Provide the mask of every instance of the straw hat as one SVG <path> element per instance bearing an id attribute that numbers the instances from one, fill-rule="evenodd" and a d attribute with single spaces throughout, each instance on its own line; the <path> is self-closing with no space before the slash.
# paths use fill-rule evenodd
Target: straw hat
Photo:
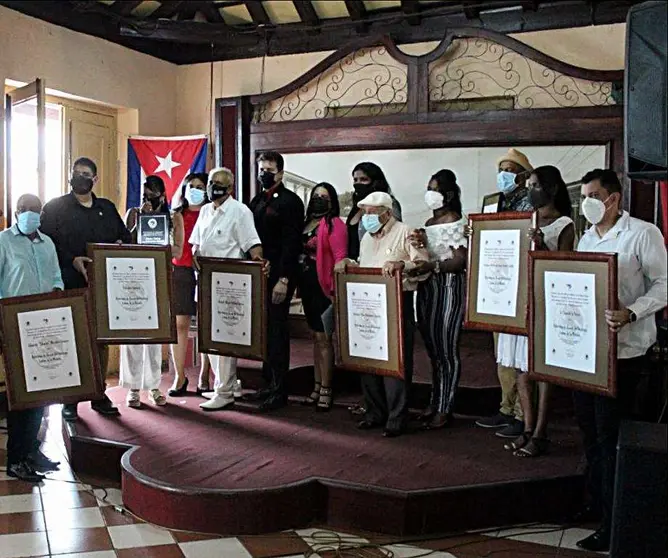
<path id="1" fill-rule="evenodd" d="M 534 170 L 528 159 L 523 153 L 511 147 L 506 154 L 500 157 L 497 161 L 497 168 L 501 166 L 502 163 L 507 161 L 512 162 L 520 166 L 525 170 Z"/>

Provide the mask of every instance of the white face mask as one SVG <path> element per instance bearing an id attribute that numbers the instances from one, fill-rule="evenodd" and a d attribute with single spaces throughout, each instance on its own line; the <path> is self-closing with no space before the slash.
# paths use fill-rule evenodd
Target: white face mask
<path id="1" fill-rule="evenodd" d="M 596 198 L 587 197 L 582 201 L 581 208 L 582 213 L 587 221 L 593 225 L 599 224 L 602 220 L 607 209 L 606 203 L 609 198 L 609 195 L 604 202 Z"/>
<path id="2" fill-rule="evenodd" d="M 425 192 L 424 201 L 428 208 L 432 210 L 436 210 L 442 208 L 444 204 L 444 196 L 439 192 L 432 190 L 428 190 Z"/>

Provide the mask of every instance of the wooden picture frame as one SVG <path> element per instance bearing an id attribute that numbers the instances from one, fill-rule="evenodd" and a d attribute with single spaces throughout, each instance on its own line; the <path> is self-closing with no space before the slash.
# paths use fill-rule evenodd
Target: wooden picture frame
<path id="1" fill-rule="evenodd" d="M 497 193 L 488 194 L 484 196 L 482 201 L 480 213 L 484 214 L 489 214 L 498 213 L 500 209 L 501 204 L 503 200 L 503 192 L 495 192 Z"/>
<path id="2" fill-rule="evenodd" d="M 503 213 L 473 214 L 469 216 L 469 226 L 473 228 L 473 233 L 469 242 L 467 274 L 467 285 L 464 327 L 468 329 L 497 332 L 520 335 L 528 335 L 528 314 L 527 310 L 528 292 L 527 286 L 528 270 L 528 260 L 526 256 L 532 246 L 528 235 L 529 229 L 535 226 L 535 218 L 533 212 L 501 212 Z M 478 280 L 480 265 L 480 239 L 482 231 L 506 231 L 519 229 L 520 246 L 519 275 L 517 296 L 514 315 L 510 316 L 478 312 L 477 308 L 478 288 Z"/>
<path id="3" fill-rule="evenodd" d="M 263 262 L 234 259 L 199 257 L 198 262 L 200 268 L 197 293 L 198 307 L 198 350 L 204 353 L 263 361 L 267 359 L 267 315 L 268 295 L 267 278 L 264 272 L 264 266 Z M 215 291 L 214 278 L 214 273 L 222 273 L 243 276 L 250 276 L 251 280 L 250 290 L 251 306 L 250 319 L 250 339 L 248 343 L 230 342 L 225 342 L 213 339 L 213 305 L 212 297 Z M 245 288 L 247 284 L 243 283 L 235 288 Z M 241 334 L 246 337 L 245 332 Z"/>
<path id="4" fill-rule="evenodd" d="M 0 299 L 0 330 L 2 337 L 3 364 L 5 368 L 8 406 L 10 410 L 19 410 L 61 403 L 75 403 L 80 401 L 100 399 L 104 393 L 104 382 L 100 366 L 98 349 L 95 338 L 90 297 L 87 288 L 26 296 Z M 47 356 L 40 352 L 40 343 L 34 332 L 29 336 L 31 343 L 39 343 L 30 347 L 22 343 L 20 320 L 26 325 L 31 325 L 25 318 L 25 313 L 45 311 L 59 312 L 64 309 L 72 314 L 73 342 L 76 346 L 76 361 L 78 366 L 79 384 L 57 388 L 29 389 L 25 369 L 24 350 L 34 350 L 33 360 L 39 361 L 40 357 L 52 359 L 53 332 L 42 332 L 44 342 L 50 346 Z M 53 370 L 53 362 L 44 360 L 44 365 L 38 365 L 46 370 Z M 60 343 L 67 338 L 67 333 L 61 333 Z M 61 344 L 62 353 L 55 353 L 57 359 L 59 354 L 68 354 Z M 37 381 L 37 375 L 33 379 Z"/>
<path id="5" fill-rule="evenodd" d="M 88 244 L 87 253 L 92 262 L 88 267 L 89 286 L 92 294 L 96 336 L 98 342 L 104 344 L 171 344 L 177 342 L 177 337 L 175 316 L 171 310 L 172 292 L 172 255 L 170 246 L 155 246 L 120 244 Z M 147 259 L 153 262 L 151 269 L 154 276 L 152 282 L 155 295 L 155 302 L 150 295 L 145 298 L 136 294 L 143 294 L 143 285 L 133 281 L 124 282 L 125 304 L 120 301 L 120 312 L 125 316 L 116 316 L 116 319 L 137 319 L 137 327 L 129 327 L 133 324 L 124 323 L 122 328 L 112 328 L 109 313 L 107 269 L 107 262 L 111 259 Z M 136 310 L 137 300 L 143 305 L 141 310 Z M 146 327 L 154 322 L 157 327 Z"/>
<path id="6" fill-rule="evenodd" d="M 536 251 L 529 254 L 530 325 L 529 330 L 529 374 L 532 379 L 560 385 L 574 390 L 591 392 L 600 395 L 616 397 L 617 352 L 617 334 L 609 329 L 605 319 L 605 310 L 617 308 L 618 303 L 617 264 L 617 254 L 608 253 L 562 252 Z M 588 274 L 595 290 L 596 334 L 595 343 L 596 349 L 594 371 L 590 372 L 547 363 L 546 347 L 550 342 L 547 338 L 545 282 L 546 272 Z M 575 303 L 565 307 L 570 312 L 583 306 Z M 568 336 L 568 343 L 572 344 L 573 335 L 564 330 L 564 336 Z M 580 318 L 576 315 L 574 324 L 578 327 Z M 580 354 L 577 349 L 573 349 L 573 354 Z M 559 360 L 567 360 L 565 354 Z"/>
<path id="7" fill-rule="evenodd" d="M 335 273 L 335 313 L 338 345 L 336 353 L 337 366 L 354 371 L 404 379 L 403 325 L 402 286 L 402 278 L 400 273 L 396 273 L 393 277 L 382 276 L 382 269 L 376 268 L 352 267 L 345 273 Z M 367 358 L 351 354 L 349 336 L 348 285 L 352 283 L 360 283 L 385 286 L 386 292 L 387 339 L 385 351 L 388 356 L 386 361 L 373 358 Z"/>

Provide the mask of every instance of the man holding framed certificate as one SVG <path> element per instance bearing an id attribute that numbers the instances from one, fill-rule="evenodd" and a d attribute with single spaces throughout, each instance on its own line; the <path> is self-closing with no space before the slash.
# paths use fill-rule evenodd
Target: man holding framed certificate
<path id="1" fill-rule="evenodd" d="M 11 228 L 0 233 L 0 298 L 15 297 L 45 293 L 64 288 L 55 248 L 51 239 L 39 231 L 42 202 L 33 194 L 25 194 L 17 200 L 16 223 Z M 37 471 L 52 471 L 58 469 L 58 463 L 50 461 L 39 449 L 38 435 L 43 414 L 43 406 L 21 410 L 10 410 L 7 419 L 8 436 L 7 449 L 7 476 L 30 482 L 39 482 L 45 478 Z"/>
<path id="2" fill-rule="evenodd" d="M 196 268 L 197 256 L 223 258 L 243 259 L 245 253 L 249 253 L 253 260 L 263 261 L 263 252 L 262 245 L 254 224 L 253 215 L 249 208 L 231 196 L 235 181 L 233 173 L 228 168 L 215 168 L 210 171 L 207 189 L 207 194 L 212 203 L 203 206 L 189 241 L 193 247 Z M 199 405 L 203 410 L 210 411 L 229 409 L 234 405 L 234 389 L 236 381 L 237 358 L 210 354 L 209 358 L 215 375 L 215 391 L 203 394 L 210 400 Z M 263 308 L 256 308 L 255 311 L 263 311 Z"/>
<path id="3" fill-rule="evenodd" d="M 362 239 L 360 245 L 360 254 L 358 262 L 348 259 L 341 260 L 334 269 L 338 272 L 345 272 L 350 266 L 353 271 L 355 266 L 371 268 L 381 268 L 384 275 L 389 276 L 403 275 L 402 315 L 403 319 L 403 378 L 373 374 L 362 374 L 362 385 L 366 412 L 363 420 L 358 423 L 358 428 L 363 429 L 383 428 L 383 436 L 388 437 L 396 437 L 402 434 L 406 427 L 408 416 L 408 392 L 412 381 L 413 365 L 413 342 L 415 326 L 413 296 L 418 280 L 408 275 L 417 276 L 422 268 L 429 262 L 429 255 L 426 249 L 414 247 L 410 240 L 412 231 L 409 226 L 396 220 L 392 215 L 393 201 L 391 196 L 384 192 L 373 192 L 357 204 L 364 212 L 362 219 L 363 225 L 368 233 Z"/>
<path id="4" fill-rule="evenodd" d="M 617 398 L 611 398 L 584 392 L 575 392 L 574 397 L 577 420 L 583 436 L 587 463 L 587 480 L 595 511 L 602 514 L 602 523 L 595 533 L 577 543 L 582 549 L 594 551 L 608 551 L 610 541 L 616 458 L 617 437 L 621 420 L 631 418 L 641 369 L 645 364 L 646 353 L 656 340 L 655 314 L 666 306 L 667 290 L 667 278 L 666 249 L 661 231 L 654 225 L 632 217 L 621 209 L 622 186 L 616 173 L 612 170 L 595 169 L 582 177 L 582 212 L 591 226 L 580 240 L 577 251 L 616 253 L 618 261 L 618 307 L 606 311 L 606 320 L 609 328 L 617 333 Z"/>

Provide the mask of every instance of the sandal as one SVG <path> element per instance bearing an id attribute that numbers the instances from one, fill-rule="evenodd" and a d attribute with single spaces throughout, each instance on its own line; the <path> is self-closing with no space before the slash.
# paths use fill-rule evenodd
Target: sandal
<path id="1" fill-rule="evenodd" d="M 149 398 L 150 402 L 157 406 L 162 406 L 166 405 L 167 401 L 165 395 L 158 389 L 152 389 L 149 393 Z"/>
<path id="2" fill-rule="evenodd" d="M 313 391 L 306 399 L 304 402 L 304 405 L 312 406 L 317 404 L 319 400 L 321 392 L 321 382 L 315 382 Z"/>
<path id="3" fill-rule="evenodd" d="M 532 432 L 528 431 L 525 431 L 518 437 L 512 441 L 504 445 L 504 449 L 510 451 L 516 451 L 526 446 L 532 437 Z"/>
<path id="4" fill-rule="evenodd" d="M 205 393 L 207 393 L 213 391 L 209 385 L 203 386 L 198 385 L 196 389 L 197 396 L 201 396 Z"/>
<path id="5" fill-rule="evenodd" d="M 126 406 L 133 408 L 141 408 L 140 391 L 138 390 L 130 390 L 127 395 L 126 400 Z"/>
<path id="6" fill-rule="evenodd" d="M 538 457 L 546 453 L 550 443 L 550 439 L 544 438 L 532 437 L 525 446 L 514 452 L 515 456 L 524 458 L 533 457 Z"/>
<path id="7" fill-rule="evenodd" d="M 319 398 L 317 402 L 316 411 L 329 411 L 332 407 L 333 401 L 332 392 L 332 388 L 328 387 L 321 387 L 319 394 Z"/>

